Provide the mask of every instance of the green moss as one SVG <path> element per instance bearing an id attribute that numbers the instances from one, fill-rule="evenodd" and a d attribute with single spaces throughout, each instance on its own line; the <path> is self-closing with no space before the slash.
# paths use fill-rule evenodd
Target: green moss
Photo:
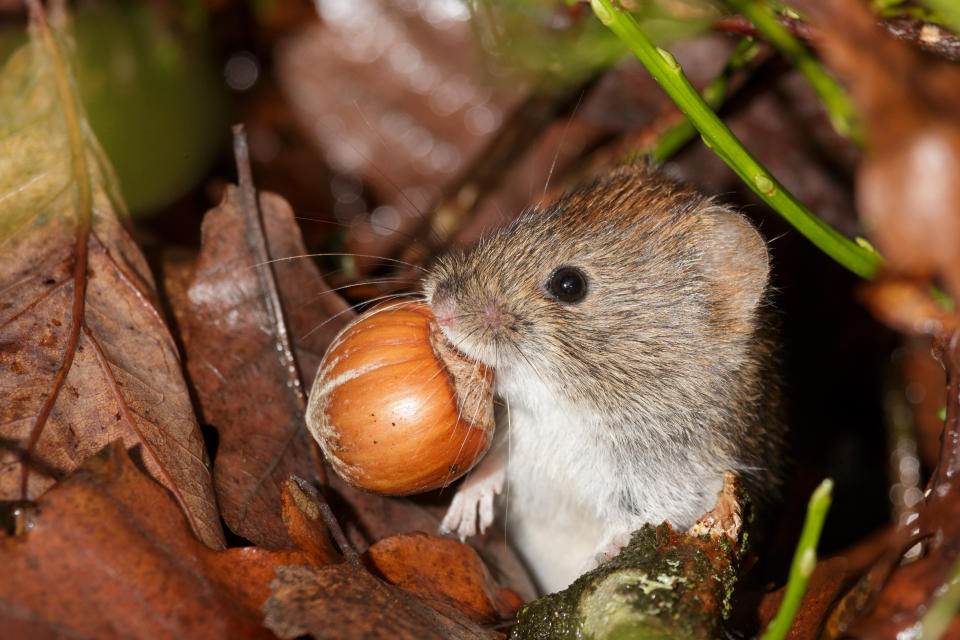
<path id="1" fill-rule="evenodd" d="M 725 539 L 697 538 L 675 532 L 666 523 L 656 527 L 648 525 L 634 534 L 629 545 L 614 559 L 581 577 L 567 589 L 532 603 L 521 610 L 511 638 L 518 640 L 604 640 L 674 638 L 701 639 L 722 636 L 722 620 L 729 611 L 729 602 L 736 579 L 741 547 Z"/>

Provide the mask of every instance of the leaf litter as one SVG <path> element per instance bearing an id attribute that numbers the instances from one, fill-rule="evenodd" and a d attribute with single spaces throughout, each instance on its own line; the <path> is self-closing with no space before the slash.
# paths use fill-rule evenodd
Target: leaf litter
<path id="1" fill-rule="evenodd" d="M 212 483 L 176 347 L 158 311 L 158 297 L 145 261 L 126 231 L 126 214 L 109 166 L 84 119 L 68 73 L 69 39 L 63 32 L 47 33 L 34 4 L 33 40 L 0 75 L 0 313 L 0 500 L 20 502 L 20 536 L 0 535 L 0 558 L 12 577 L 0 585 L 0 635 L 130 637 L 142 629 L 145 637 L 271 637 L 261 621 L 285 638 L 307 633 L 320 637 L 497 637 L 458 616 L 454 583 L 444 583 L 423 558 L 460 558 L 435 564 L 475 563 L 467 548 L 423 534 L 398 534 L 401 529 L 435 527 L 436 506 L 428 500 L 394 501 L 359 493 L 331 478 L 323 492 L 344 519 L 352 542 L 366 550 L 373 574 L 339 556 L 311 499 L 286 478 L 286 472 L 314 473 L 316 467 L 302 448 L 296 396 L 282 359 L 257 360 L 277 345 L 277 318 L 289 323 L 290 347 L 307 385 L 327 336 L 310 330 L 345 306 L 314 273 L 278 277 L 282 314 L 268 308 L 263 263 L 247 237 L 242 251 L 209 250 L 203 276 L 213 288 L 237 285 L 245 304 L 231 307 L 227 290 L 219 301 L 204 300 L 189 323 L 187 361 L 197 389 L 204 420 L 217 426 L 221 439 Z M 944 580 L 946 561 L 955 559 L 956 480 L 929 503 L 920 523 L 931 540 L 926 561 L 896 569 L 900 545 L 913 542 L 902 530 L 892 533 L 886 554 L 844 598 L 836 599 L 860 572 L 827 559 L 818 567 L 822 584 L 812 588 L 806 619 L 798 618 L 795 630 L 804 633 L 886 632 L 897 624 L 912 624 Z M 267 244 L 273 257 L 304 254 L 289 206 L 278 197 L 263 193 L 258 199 Z M 948 249 L 931 253 L 919 268 L 910 261 L 922 254 L 923 242 L 912 242 L 892 263 L 912 277 L 938 273 L 954 293 L 956 267 L 951 234 L 940 234 Z M 880 299 L 874 313 L 895 318 L 904 331 L 931 317 L 951 326 L 956 318 L 932 306 L 921 284 L 909 289 L 914 315 L 896 316 L 905 305 Z M 479 567 L 468 579 L 468 603 L 485 621 L 505 613 L 503 595 Z M 194 533 L 215 549 L 223 545 L 213 487 L 230 528 L 262 546 L 215 551 L 197 542 Z M 234 399 L 216 398 L 224 390 L 192 370 L 197 361 L 214 374 L 229 371 L 238 389 Z M 950 434 L 956 435 L 956 343 L 942 350 L 951 375 Z M 304 311 L 305 301 L 319 292 L 332 305 L 319 314 Z M 272 263 L 274 275 L 290 265 L 311 272 L 309 260 Z M 232 187 L 223 203 L 233 216 L 242 208 Z M 259 411 L 266 402 L 280 403 L 279 418 Z M 238 218 L 225 216 L 224 234 L 240 230 Z M 232 312 L 243 318 L 235 334 L 225 330 Z M 949 227 L 955 222 L 948 211 L 930 228 Z M 232 370 L 222 363 L 241 353 L 246 360 Z M 880 284 L 902 297 L 902 284 L 892 280 Z M 417 592 L 423 601 L 402 593 L 383 579 Z M 258 283 L 235 276 L 243 264 Z M 900 222 L 877 219 L 892 234 Z M 143 467 L 166 488 L 165 492 L 140 472 Z M 476 593 L 496 601 L 473 604 Z M 250 339 L 255 331 L 265 332 L 265 340 Z"/>
<path id="2" fill-rule="evenodd" d="M 306 252 L 291 207 L 280 197 L 267 193 L 256 196 L 246 163 L 239 186 L 228 185 L 221 204 L 207 213 L 202 226 L 203 241 L 193 282 L 188 292 L 187 364 L 204 421 L 218 429 L 219 445 L 214 467 L 214 479 L 221 512 L 231 530 L 258 545 L 280 549 L 289 542 L 278 518 L 281 483 L 291 474 L 314 476 L 310 439 L 304 427 L 305 396 L 300 382 L 302 373 L 312 375 L 329 340 L 355 314 L 343 300 L 329 289 L 312 260 L 302 258 Z"/>
<path id="3" fill-rule="evenodd" d="M 271 625 L 307 624 L 319 637 L 359 637 L 373 624 L 389 637 L 501 638 L 463 615 L 435 580 L 432 606 L 373 575 L 360 564 L 343 562 L 310 500 L 287 476 L 290 471 L 315 470 L 302 435 L 302 398 L 297 398 L 297 363 L 311 375 L 327 342 L 351 312 L 308 261 L 264 261 L 264 246 L 274 258 L 305 254 L 289 205 L 276 195 L 257 196 L 249 180 L 229 189 L 223 206 L 210 215 L 209 229 L 241 230 L 240 251 L 212 247 L 202 256 L 191 297 L 196 307 L 177 316 L 190 330 L 184 333 L 191 358 L 216 375 L 226 358 L 246 349 L 260 355 L 237 367 L 235 404 L 223 399 L 216 385 L 196 384 L 205 418 L 216 417 L 222 434 L 217 462 L 229 471 L 215 475 L 228 524 L 264 546 L 225 549 L 207 458 L 174 341 L 161 315 L 156 289 L 144 257 L 127 231 L 127 216 L 110 167 L 83 116 L 69 71 L 69 34 L 48 28 L 40 5 L 31 5 L 31 41 L 7 64 L 0 81 L 6 99 L 0 106 L 0 196 L 3 200 L 0 323 L 0 390 L 14 400 L 2 406 L 0 488 L 19 525 L 13 534 L 0 532 L 0 558 L 12 575 L 0 587 L 0 635 L 40 637 L 260 638 L 274 636 L 262 625 L 265 601 Z M 289 316 L 294 334 L 286 361 L 274 357 Z M 299 606 L 308 606 L 314 617 L 284 621 Z M 279 404 L 277 415 L 258 415 L 250 407 Z M 196 295 L 204 286 L 226 291 L 220 299 Z M 478 577 L 502 600 L 503 595 L 477 564 Z M 433 545 L 461 547 L 467 558 L 476 553 L 460 543 L 438 539 Z M 251 229 L 248 223 L 252 200 L 263 228 Z M 411 504 L 382 511 L 393 515 L 421 509 Z M 218 334 L 234 311 L 243 321 Z M 283 309 L 269 282 L 277 272 Z M 262 401 L 250 401 L 257 386 L 268 388 Z M 189 349 L 218 342 L 228 348 Z M 283 587 L 311 598 L 284 596 Z M 475 605 L 493 612 L 493 602 Z M 402 604 L 384 615 L 384 605 Z M 248 336 L 267 333 L 262 343 Z M 315 618 L 324 605 L 330 615 Z M 142 474 L 144 468 L 163 488 Z"/>
<path id="4" fill-rule="evenodd" d="M 0 406 L 0 499 L 31 500 L 114 439 L 121 438 L 153 476 L 173 493 L 199 537 L 214 549 L 224 545 L 206 453 L 172 337 L 159 311 L 155 284 L 142 254 L 125 227 L 126 213 L 110 167 L 84 116 L 68 65 L 72 45 L 66 32 L 49 28 L 38 5 L 33 4 L 29 43 L 9 60 L 0 81 L 0 201 L 0 293 L 0 396 L 6 400 Z"/>

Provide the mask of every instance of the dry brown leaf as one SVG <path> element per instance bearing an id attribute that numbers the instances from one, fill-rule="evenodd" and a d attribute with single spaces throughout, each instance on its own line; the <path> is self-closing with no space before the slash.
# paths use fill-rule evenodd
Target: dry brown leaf
<path id="1" fill-rule="evenodd" d="M 288 478 L 283 483 L 281 496 L 282 506 L 282 518 L 288 535 L 298 548 L 315 556 L 325 563 L 339 562 L 342 558 L 335 548 L 325 525 L 322 521 L 318 506 L 310 497 L 306 495 L 293 478 Z"/>
<path id="2" fill-rule="evenodd" d="M 453 611 L 445 613 L 437 612 L 404 591 L 378 580 L 360 566 L 345 562 L 322 567 L 294 566 L 276 568 L 276 577 L 271 584 L 273 593 L 263 606 L 266 626 L 281 638 L 294 638 L 307 634 L 319 640 L 343 640 L 355 638 L 367 640 L 476 640 L 502 638 L 501 634 L 484 629 Z"/>
<path id="3" fill-rule="evenodd" d="M 369 548 L 362 558 L 365 564 L 392 584 L 417 594 L 428 601 L 439 599 L 448 602 L 478 623 L 493 623 L 512 616 L 523 603 L 522 597 L 507 589 L 502 589 L 493 579 L 477 553 L 472 547 L 453 540 L 432 536 L 422 532 L 411 532 L 380 540 Z"/>
<path id="4" fill-rule="evenodd" d="M 279 517 L 281 484 L 291 473 L 312 478 L 311 444 L 304 426 L 304 398 L 299 376 L 286 359 L 291 337 L 302 377 L 309 385 L 327 343 L 353 315 L 346 303 L 327 286 L 313 261 L 303 256 L 306 252 L 290 206 L 279 195 L 260 194 L 258 211 L 249 211 L 241 188 L 230 185 L 220 205 L 207 213 L 203 225 L 203 244 L 189 298 L 187 361 L 204 420 L 219 429 L 219 443 L 214 472 L 218 500 L 226 524 L 235 532 L 257 544 L 277 549 L 290 543 Z M 281 261 L 265 264 L 258 258 L 255 243 L 261 240 L 264 228 L 269 258 Z M 273 280 L 280 293 L 282 312 L 275 311 L 267 279 Z M 247 222 L 261 217 L 262 227 Z"/>
<path id="5" fill-rule="evenodd" d="M 950 574 L 960 555 L 960 501 L 957 487 L 944 484 L 932 491 L 920 509 L 919 517 L 908 527 L 898 528 L 891 537 L 887 551 L 866 575 L 837 603 L 827 622 L 824 632 L 824 638 L 884 638 L 907 637 L 923 631 L 923 620 L 933 601 L 943 594 L 952 579 Z M 901 554 L 921 538 L 926 540 L 923 558 L 900 566 Z M 960 632 L 960 618 L 955 618 L 942 638 L 956 638 Z"/>
<path id="6" fill-rule="evenodd" d="M 960 331 L 954 330 L 938 336 L 934 343 L 934 352 L 946 371 L 947 387 L 947 404 L 938 462 L 923 499 L 916 507 L 916 517 L 906 526 L 896 526 L 886 539 L 886 550 L 853 588 L 837 603 L 826 622 L 824 638 L 920 637 L 933 632 L 924 628 L 929 622 L 927 615 L 944 595 L 954 579 L 951 575 L 960 555 L 960 429 Z M 903 553 L 922 541 L 921 558 L 901 565 Z M 960 632 L 960 619 L 952 615 L 952 623 L 942 636 L 952 638 Z M 944 622 L 951 622 L 949 612 L 940 611 L 947 616 Z"/>
<path id="7" fill-rule="evenodd" d="M 143 639 L 173 638 L 233 639 L 274 637 L 262 626 L 259 608 L 270 594 L 269 585 L 278 566 L 324 562 L 315 554 L 303 551 L 268 551 L 256 548 L 237 548 L 219 552 L 208 549 L 192 535 L 183 516 L 166 491 L 135 468 L 119 441 L 104 450 L 39 498 L 36 510 L 27 514 L 26 533 L 15 538 L 0 534 L 0 564 L 6 573 L 0 583 L 0 637 L 67 637 Z"/>
<path id="8" fill-rule="evenodd" d="M 146 469 L 173 493 L 199 538 L 214 548 L 224 546 L 204 445 L 187 391 L 176 346 L 158 309 L 154 282 L 144 258 L 119 219 L 126 214 L 111 169 L 85 119 L 69 69 L 69 34 L 49 30 L 37 5 L 33 5 L 30 41 L 8 61 L 0 81 L 0 293 L 0 499 L 33 499 L 92 454 L 119 437 L 136 452 Z"/>
<path id="9" fill-rule="evenodd" d="M 410 498 L 399 498 L 376 495 L 353 487 L 331 472 L 327 478 L 326 497 L 337 514 L 351 543 L 360 550 L 364 550 L 373 543 L 379 540 L 411 531 L 437 531 L 453 492 L 448 489 Z M 470 538 L 469 544 L 478 551 L 498 582 L 514 589 L 526 600 L 533 600 L 537 592 L 527 571 L 505 539 L 504 530 L 499 527 L 490 527 L 486 533 Z"/>

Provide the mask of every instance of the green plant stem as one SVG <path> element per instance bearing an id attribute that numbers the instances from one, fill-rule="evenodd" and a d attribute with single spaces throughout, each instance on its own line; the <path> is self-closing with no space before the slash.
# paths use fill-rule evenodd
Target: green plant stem
<path id="1" fill-rule="evenodd" d="M 833 480 L 828 478 L 823 481 L 814 491 L 809 501 L 805 521 L 795 551 L 790 570 L 786 589 L 779 609 L 760 640 L 782 640 L 788 632 L 808 586 L 809 579 L 815 568 L 817 560 L 816 549 L 823 526 L 832 498 Z"/>
<path id="2" fill-rule="evenodd" d="M 833 127 L 840 135 L 850 138 L 859 146 L 863 146 L 864 138 L 856 107 L 844 89 L 824 69 L 804 45 L 787 30 L 779 21 L 775 12 L 765 0 L 725 0 L 728 6 L 748 19 L 763 36 L 794 66 L 801 72 L 820 97 Z"/>
<path id="3" fill-rule="evenodd" d="M 956 32 L 960 33 L 960 7 L 955 0 L 923 0 L 923 3 L 938 14 L 944 23 Z"/>
<path id="4" fill-rule="evenodd" d="M 711 109 L 716 110 L 723 104 L 729 82 L 734 73 L 755 57 L 759 50 L 759 44 L 752 38 L 743 38 L 738 43 L 720 74 L 704 89 L 702 96 L 704 100 Z M 677 124 L 664 133 L 650 153 L 653 160 L 659 163 L 668 159 L 676 153 L 686 144 L 697 135 L 697 130 L 687 117 L 681 122 Z"/>
<path id="5" fill-rule="evenodd" d="M 919 631 L 918 640 L 938 640 L 949 628 L 960 608 L 960 558 L 953 565 L 940 593 L 931 604 L 922 618 Z"/>
<path id="6" fill-rule="evenodd" d="M 854 273 L 865 278 L 872 278 L 876 273 L 882 260 L 878 254 L 852 242 L 824 223 L 805 207 L 791 194 L 751 155 L 702 99 L 684 75 L 680 66 L 667 51 L 655 47 L 631 15 L 614 9 L 609 0 L 591 0 L 591 5 L 597 17 L 626 44 L 698 130 L 706 143 L 769 205 L 782 216 L 795 228 L 828 255 Z"/>

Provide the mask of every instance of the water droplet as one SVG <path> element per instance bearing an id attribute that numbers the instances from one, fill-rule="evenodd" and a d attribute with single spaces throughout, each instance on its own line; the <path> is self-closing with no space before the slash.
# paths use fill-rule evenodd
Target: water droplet
<path id="1" fill-rule="evenodd" d="M 497 107 L 490 105 L 482 104 L 472 108 L 466 113 L 465 118 L 466 129 L 475 135 L 480 136 L 493 132 L 500 124 L 502 119 L 500 111 Z"/>
<path id="2" fill-rule="evenodd" d="M 422 60 L 421 54 L 417 48 L 408 42 L 401 42 L 394 45 L 389 52 L 389 62 L 391 67 L 398 73 L 407 76 L 414 74 L 421 64 Z"/>
<path id="3" fill-rule="evenodd" d="M 396 209 L 388 205 L 382 205 L 373 210 L 370 216 L 370 224 L 375 233 L 385 236 L 396 232 L 400 224 L 400 216 Z"/>
<path id="4" fill-rule="evenodd" d="M 459 0 L 430 0 L 422 10 L 421 14 L 428 23 L 437 28 L 448 28 L 459 22 L 466 22 L 470 17 L 470 12 L 464 3 Z"/>
<path id="5" fill-rule="evenodd" d="M 454 173 L 459 167 L 462 160 L 459 150 L 451 144 L 445 142 L 441 142 L 435 146 L 433 151 L 429 154 L 426 160 L 429 170 L 446 173 Z"/>
<path id="6" fill-rule="evenodd" d="M 416 125 L 413 119 L 407 112 L 392 110 L 383 113 L 378 121 L 378 127 L 381 134 L 389 139 L 398 140 L 404 137 L 412 126 Z"/>
<path id="7" fill-rule="evenodd" d="M 259 75 L 259 64 L 256 57 L 249 52 L 243 51 L 231 56 L 224 68 L 224 76 L 226 84 L 232 89 L 236 91 L 245 91 L 251 88 L 257 80 Z"/>
<path id="8" fill-rule="evenodd" d="M 421 126 L 414 126 L 407 131 L 404 137 L 403 144 L 407 147 L 409 154 L 416 158 L 424 158 L 430 153 L 434 145 L 434 137 L 427 129 Z"/>
<path id="9" fill-rule="evenodd" d="M 409 84 L 414 91 L 421 94 L 429 94 L 433 90 L 440 80 L 440 73 L 433 65 L 422 64 L 409 75 L 407 79 Z"/>
<path id="10" fill-rule="evenodd" d="M 867 239 L 859 236 L 855 238 L 855 243 L 860 247 L 872 253 L 877 253 L 876 249 L 873 246 Z"/>
<path id="11" fill-rule="evenodd" d="M 335 174 L 330 181 L 330 186 L 331 192 L 337 202 L 345 204 L 350 204 L 356 202 L 362 194 L 362 183 L 355 177 L 348 174 Z"/>

